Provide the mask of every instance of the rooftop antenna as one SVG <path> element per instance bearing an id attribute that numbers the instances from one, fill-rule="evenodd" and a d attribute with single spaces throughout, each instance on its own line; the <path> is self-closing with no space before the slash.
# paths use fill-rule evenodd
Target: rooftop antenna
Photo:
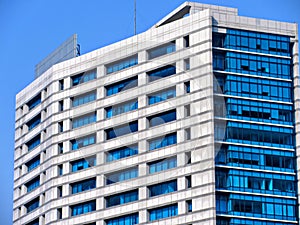
<path id="1" fill-rule="evenodd" d="M 134 0 L 134 35 L 136 35 L 136 0 Z"/>

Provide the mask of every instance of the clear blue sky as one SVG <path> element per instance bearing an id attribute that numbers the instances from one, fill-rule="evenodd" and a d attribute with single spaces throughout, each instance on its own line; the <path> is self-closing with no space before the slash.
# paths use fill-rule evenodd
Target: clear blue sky
<path id="1" fill-rule="evenodd" d="M 116 0 L 112 1 L 94 0 L 81 1 L 77 0 L 0 0 L 0 71 L 2 82 L 0 90 L 0 121 L 1 125 L 0 132 L 1 147 L 0 162 L 0 225 L 12 225 L 13 162 L 14 146 L 14 121 L 15 95 L 32 81 L 34 77 L 34 66 L 65 40 L 74 33 L 78 34 L 81 52 L 85 53 L 133 35 L 133 0 Z M 199 2 L 239 8 L 239 15 L 300 23 L 300 0 L 199 0 Z M 181 4 L 184 0 L 137 0 L 137 33 L 144 31 Z"/>

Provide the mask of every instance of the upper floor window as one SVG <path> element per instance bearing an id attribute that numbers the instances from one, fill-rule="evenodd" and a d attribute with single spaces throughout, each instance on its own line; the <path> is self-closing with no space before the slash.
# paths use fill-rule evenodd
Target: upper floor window
<path id="1" fill-rule="evenodd" d="M 148 187 L 149 191 L 149 196 L 152 197 L 156 196 L 173 192 L 177 191 L 177 180 L 174 180 L 170 181 L 158 184 L 152 185 Z"/>
<path id="2" fill-rule="evenodd" d="M 29 101 L 28 101 L 26 105 L 28 106 L 29 110 L 33 109 L 34 108 L 41 103 L 41 93 L 39 93 L 39 94 Z"/>
<path id="3" fill-rule="evenodd" d="M 158 114 L 148 117 L 147 118 L 149 122 L 149 126 L 152 127 L 160 125 L 166 123 L 176 120 L 176 109 L 172 110 Z"/>
<path id="4" fill-rule="evenodd" d="M 114 62 L 110 64 L 106 65 L 107 74 L 110 74 L 124 69 L 127 68 L 131 67 L 138 64 L 138 56 L 136 53 L 136 55 L 129 57 L 125 59 L 123 59 L 117 62 Z"/>
<path id="5" fill-rule="evenodd" d="M 32 139 L 27 142 L 26 144 L 28 148 L 28 151 L 30 151 L 36 147 L 40 144 L 41 140 L 40 134 L 38 135 Z"/>
<path id="6" fill-rule="evenodd" d="M 41 114 L 39 114 L 36 116 L 26 123 L 26 124 L 28 127 L 28 129 L 29 131 L 36 127 L 39 123 L 40 125 L 41 119 Z"/>
<path id="7" fill-rule="evenodd" d="M 40 184 L 40 178 L 39 176 L 35 178 L 25 184 L 25 185 L 27 188 L 27 192 L 29 192 L 37 188 Z"/>
<path id="8" fill-rule="evenodd" d="M 131 225 L 138 224 L 139 222 L 139 220 L 138 213 L 133 213 L 135 214 L 131 214 L 118 217 L 106 220 L 105 221 L 106 225 Z"/>
<path id="9" fill-rule="evenodd" d="M 71 211 L 71 216 L 74 216 L 83 214 L 91 212 L 96 210 L 96 200 L 92 200 L 92 201 L 82 203 L 71 206 L 70 205 Z"/>
<path id="10" fill-rule="evenodd" d="M 172 158 L 163 159 L 148 163 L 149 168 L 149 172 L 150 174 L 166 170 L 171 169 L 177 167 L 177 158 L 175 157 L 170 157 Z"/>
<path id="11" fill-rule="evenodd" d="M 96 179 L 94 178 L 90 179 L 81 181 L 71 184 L 72 190 L 72 194 L 78 193 L 89 190 L 94 189 L 96 186 Z"/>
<path id="12" fill-rule="evenodd" d="M 177 142 L 177 134 L 175 131 L 174 133 L 168 134 L 167 135 L 156 138 L 149 140 L 149 150 L 152 150 L 164 147 L 178 143 Z"/>
<path id="13" fill-rule="evenodd" d="M 96 135 L 94 134 L 90 135 L 87 136 L 83 137 L 82 137 L 72 140 L 71 141 L 72 146 L 72 150 L 76 150 L 80 148 L 88 146 L 94 144 L 96 141 Z"/>
<path id="14" fill-rule="evenodd" d="M 106 183 L 107 185 L 112 184 L 123 181 L 131 179 L 138 177 L 138 168 L 136 167 L 132 167 L 134 168 L 131 168 L 124 170 L 113 173 L 106 176 Z"/>
<path id="15" fill-rule="evenodd" d="M 29 202 L 25 204 L 25 208 L 27 209 L 27 213 L 28 213 L 39 207 L 39 197 L 36 198 Z"/>
<path id="16" fill-rule="evenodd" d="M 171 53 L 176 51 L 176 48 L 175 41 L 172 41 L 172 42 L 156 47 L 152 49 L 148 50 L 148 57 L 149 59 L 153 59 L 161 56 L 167 54 Z"/>
<path id="17" fill-rule="evenodd" d="M 174 65 L 169 65 L 147 72 L 147 74 L 149 78 L 149 82 L 150 82 L 163 78 L 170 76 L 174 74 L 176 74 L 176 66 Z"/>
<path id="18" fill-rule="evenodd" d="M 106 96 L 110 96 L 117 93 L 133 88 L 138 86 L 138 79 L 136 75 L 135 77 L 124 80 L 121 81 L 107 86 L 105 87 L 106 89 Z"/>
<path id="19" fill-rule="evenodd" d="M 176 87 L 172 87 L 172 88 L 167 89 L 159 91 L 160 92 L 153 93 L 148 96 L 148 104 L 151 105 L 162 101 L 176 97 Z"/>
<path id="20" fill-rule="evenodd" d="M 90 157 L 89 157 L 82 159 L 81 159 L 71 162 L 71 168 L 72 172 L 74 172 L 78 171 L 92 167 L 96 165 L 96 157 L 94 156 Z"/>
<path id="21" fill-rule="evenodd" d="M 35 168 L 40 165 L 40 155 L 38 155 L 38 156 L 34 158 L 25 164 L 27 167 L 28 172 L 29 172 Z"/>
<path id="22" fill-rule="evenodd" d="M 109 162 L 124 158 L 134 155 L 138 154 L 138 144 L 127 147 L 127 146 L 112 150 L 108 152 L 107 153 L 107 162 Z"/>
<path id="23" fill-rule="evenodd" d="M 94 112 L 92 113 L 91 113 L 78 117 L 72 119 L 72 128 L 75 129 L 73 128 L 78 128 L 92 123 L 96 122 L 96 113 Z"/>
<path id="24" fill-rule="evenodd" d="M 82 95 L 76 96 L 72 98 L 72 106 L 74 107 L 78 106 L 94 101 L 96 98 L 96 91 L 91 91 L 93 92 L 86 93 Z"/>
<path id="25" fill-rule="evenodd" d="M 81 73 L 77 75 L 72 76 L 71 79 L 72 82 L 72 86 L 76 86 L 80 84 L 85 83 L 92 80 L 96 79 L 96 70 L 92 70 L 90 71 Z"/>
<path id="26" fill-rule="evenodd" d="M 178 208 L 177 204 L 173 204 L 171 205 L 165 206 L 148 210 L 149 212 L 149 220 L 152 221 L 161 219 L 178 215 Z"/>
<path id="27" fill-rule="evenodd" d="M 117 115 L 128 112 L 134 110 L 138 108 L 138 101 L 139 100 L 135 99 L 127 102 L 112 106 L 106 108 L 106 117 L 109 118 L 110 118 Z"/>
<path id="28" fill-rule="evenodd" d="M 134 190 L 134 191 L 125 192 L 123 193 L 110 196 L 106 197 L 106 208 L 118 205 L 120 205 L 131 202 L 139 200 L 138 199 L 138 190 Z"/>
<path id="29" fill-rule="evenodd" d="M 127 124 L 105 130 L 106 134 L 106 136 L 107 140 L 122 136 L 130 133 L 134 133 L 134 132 L 138 131 L 138 121 L 132 121 L 134 122 L 129 122 L 129 124 Z"/>

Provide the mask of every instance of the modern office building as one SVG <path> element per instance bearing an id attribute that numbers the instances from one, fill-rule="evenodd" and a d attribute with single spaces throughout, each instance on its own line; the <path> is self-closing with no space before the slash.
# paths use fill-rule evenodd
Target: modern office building
<path id="1" fill-rule="evenodd" d="M 146 32 L 80 56 L 74 50 L 64 59 L 65 45 L 37 67 L 38 73 L 34 81 L 17 95 L 16 102 L 13 225 L 130 225 L 134 224 L 169 225 L 281 225 L 298 224 L 297 157 L 300 153 L 300 110 L 300 93 L 298 53 L 298 27 L 294 24 L 239 16 L 237 9 L 190 2 L 185 2 Z M 76 48 L 76 37 L 68 41 L 68 49 Z M 55 60 L 57 56 L 64 60 Z"/>

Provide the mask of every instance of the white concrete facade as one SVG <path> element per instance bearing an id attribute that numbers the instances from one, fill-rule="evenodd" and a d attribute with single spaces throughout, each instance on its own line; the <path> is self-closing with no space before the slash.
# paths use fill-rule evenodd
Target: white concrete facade
<path id="1" fill-rule="evenodd" d="M 212 31 L 225 32 L 227 27 L 295 36 L 294 55 L 295 64 L 294 70 L 296 105 L 296 117 L 299 118 L 299 83 L 298 46 L 297 25 L 238 16 L 236 9 L 187 2 L 180 6 L 175 13 L 185 7 L 190 7 L 190 15 L 166 24 L 160 25 L 174 14 L 172 13 L 146 32 L 75 58 L 54 65 L 20 92 L 16 98 L 14 185 L 14 208 L 13 225 L 26 225 L 38 219 L 40 225 L 82 225 L 94 222 L 98 225 L 105 225 L 105 220 L 133 213 L 139 213 L 139 224 L 171 225 L 200 225 L 215 224 L 216 217 L 215 204 L 214 135 L 212 46 Z M 107 208 L 105 202 L 105 197 L 118 193 L 138 189 L 139 196 L 138 201 Z M 137 166 L 139 173 L 137 178 L 106 186 L 106 174 Z M 149 221 L 148 209 L 178 203 L 178 215 L 157 221 Z M 129 146 L 138 142 L 139 154 L 111 162 L 106 162 L 106 152 L 124 146 Z M 138 132 L 128 134 L 108 141 L 104 130 L 138 120 Z M 171 193 L 150 198 L 147 187 L 151 185 L 173 179 L 177 179 L 177 191 Z M 105 117 L 105 108 L 133 99 L 138 99 L 138 109 L 109 118 Z M 138 86 L 111 96 L 106 96 L 106 86 L 134 76 L 138 76 Z M 177 156 L 177 167 L 172 169 L 152 174 L 149 174 L 147 162 Z M 177 132 L 177 144 L 149 151 L 148 140 L 173 132 Z M 131 56 L 138 53 L 138 65 L 106 75 L 106 65 Z M 176 121 L 149 128 L 147 117 L 176 108 Z M 176 74 L 151 82 L 147 78 L 146 72 L 170 64 L 176 64 Z M 172 87 L 176 87 L 176 97 L 153 105 L 148 105 L 147 95 Z M 82 193 L 71 194 L 70 184 L 88 178 L 96 178 L 96 188 Z M 148 58 L 148 50 L 175 40 L 176 51 L 150 60 Z M 91 200 L 96 200 L 96 211 L 72 217 L 70 206 Z M 72 173 L 70 162 L 91 156 L 96 156 L 96 166 Z M 70 141 L 89 134 L 96 134 L 96 143 L 72 152 Z M 96 122 L 73 130 L 71 120 L 94 111 L 98 117 Z M 72 97 L 95 90 L 98 98 L 90 103 L 72 108 Z M 71 77 L 90 70 L 96 70 L 96 79 L 72 87 Z M 27 214 L 25 204 L 40 196 L 40 207 Z M 41 123 L 29 132 L 26 123 L 41 112 Z M 40 175 L 40 186 L 28 193 L 25 184 Z M 40 154 L 40 165 L 28 173 L 26 163 Z M 41 92 L 41 103 L 30 111 L 26 103 Z M 41 133 L 41 143 L 29 152 L 26 143 Z M 187 212 L 187 200 L 192 200 L 193 212 Z M 190 82 L 191 93 L 185 93 L 185 82 Z M 192 187 L 188 189 L 186 177 L 191 175 Z M 186 70 L 184 63 L 186 59 L 190 59 L 190 70 Z M 191 131 L 191 139 L 187 140 L 185 132 L 188 127 Z M 185 114 L 185 105 L 190 105 L 190 116 Z M 299 123 L 296 124 L 297 144 L 299 137 Z M 189 36 L 189 48 L 184 45 L 186 36 Z M 58 143 L 63 145 L 63 154 L 59 153 Z M 60 83 L 63 79 L 65 89 L 60 91 Z M 59 131 L 58 122 L 63 124 L 63 132 Z M 58 166 L 62 166 L 63 174 L 59 175 Z M 61 112 L 59 104 L 63 100 L 63 110 Z M 58 216 L 58 208 L 62 213 L 61 219 Z M 62 191 L 62 197 L 58 193 L 58 186 Z M 187 163 L 190 156 L 192 163 Z"/>

